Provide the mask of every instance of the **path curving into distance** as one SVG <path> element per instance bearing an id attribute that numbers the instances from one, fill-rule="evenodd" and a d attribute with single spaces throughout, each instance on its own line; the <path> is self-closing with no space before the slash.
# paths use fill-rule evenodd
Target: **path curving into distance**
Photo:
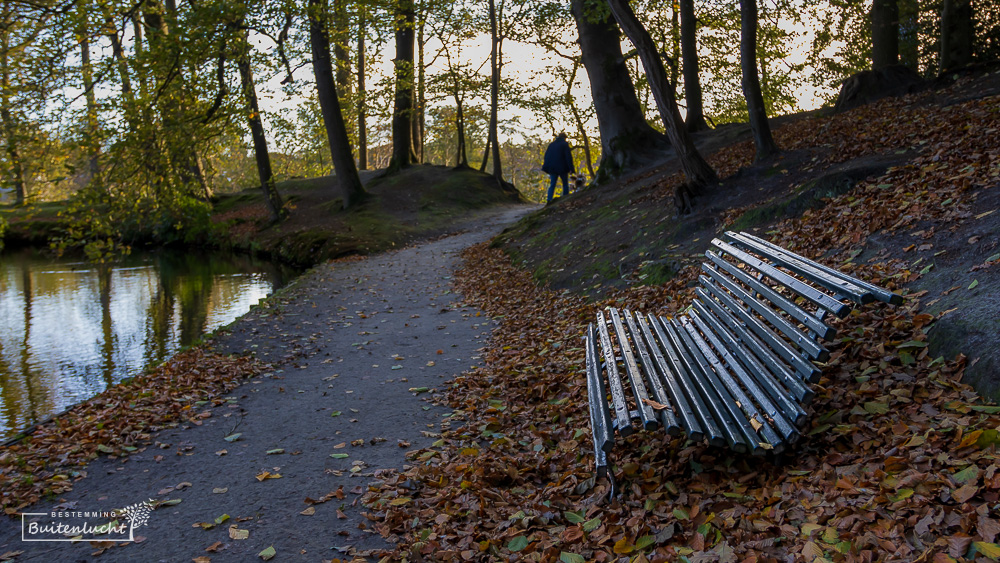
<path id="1" fill-rule="evenodd" d="M 20 518 L 0 518 L 0 553 L 23 551 L 14 561 L 188 562 L 202 556 L 214 563 L 261 560 L 257 554 L 273 546 L 276 561 L 325 561 L 392 546 L 369 528 L 359 500 L 366 484 L 382 471 L 403 469 L 406 451 L 429 446 L 448 424 L 448 410 L 429 404 L 430 393 L 413 393 L 411 388 L 435 388 L 476 364 L 493 322 L 473 309 L 459 306 L 450 281 L 463 249 L 492 237 L 538 206 L 518 205 L 491 209 L 456 227 L 459 234 L 359 260 L 323 264 L 307 272 L 276 299 L 274 308 L 255 308 L 210 345 L 217 353 L 252 353 L 276 369 L 233 390 L 222 404 L 199 407 L 201 425 L 187 424 L 153 434 L 155 443 L 123 460 L 98 459 L 87 467 L 88 476 L 60 499 L 31 506 L 26 512 L 107 511 L 151 499 L 181 501 L 152 511 L 147 525 L 134 531 L 143 541 L 111 547 L 94 556 L 102 548 L 85 542 L 22 542 Z M 309 505 L 305 499 L 330 500 Z"/>

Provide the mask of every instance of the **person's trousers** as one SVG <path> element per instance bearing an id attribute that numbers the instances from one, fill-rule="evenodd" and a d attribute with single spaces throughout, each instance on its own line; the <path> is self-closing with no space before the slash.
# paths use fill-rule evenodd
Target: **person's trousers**
<path id="1" fill-rule="evenodd" d="M 553 200 L 555 188 L 558 179 L 561 178 L 563 187 L 563 197 L 570 195 L 570 190 L 568 182 L 568 173 L 558 174 L 554 174 L 550 173 L 550 180 L 551 180 L 547 196 L 547 204 Z"/>

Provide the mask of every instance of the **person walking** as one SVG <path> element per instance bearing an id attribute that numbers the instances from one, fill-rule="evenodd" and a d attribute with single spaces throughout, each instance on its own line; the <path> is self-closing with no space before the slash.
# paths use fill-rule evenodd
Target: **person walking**
<path id="1" fill-rule="evenodd" d="M 566 133 L 560 133 L 554 141 L 548 145 L 544 155 L 542 170 L 550 175 L 550 184 L 547 195 L 547 204 L 553 200 L 557 179 L 562 179 L 563 196 L 567 196 L 571 193 L 568 181 L 568 174 L 576 172 L 570 147 L 566 140 Z"/>

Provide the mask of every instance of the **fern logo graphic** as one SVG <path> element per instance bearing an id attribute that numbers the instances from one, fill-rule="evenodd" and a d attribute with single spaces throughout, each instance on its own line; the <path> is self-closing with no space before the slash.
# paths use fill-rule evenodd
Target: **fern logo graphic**
<path id="1" fill-rule="evenodd" d="M 153 510 L 153 500 L 145 501 L 128 506 L 120 510 L 120 514 L 129 524 L 129 534 L 131 539 L 135 529 L 147 525 L 151 511 Z"/>

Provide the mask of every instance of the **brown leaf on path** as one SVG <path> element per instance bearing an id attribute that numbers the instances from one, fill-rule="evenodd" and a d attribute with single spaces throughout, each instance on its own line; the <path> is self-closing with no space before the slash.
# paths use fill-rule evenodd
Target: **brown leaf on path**
<path id="1" fill-rule="evenodd" d="M 224 545 L 222 541 L 218 541 L 205 548 L 206 553 L 207 552 L 216 552 L 221 549 Z"/>
<path id="2" fill-rule="evenodd" d="M 299 513 L 299 514 L 303 515 L 310 516 L 314 515 L 316 512 L 316 510 L 314 506 L 309 506 L 304 510 Z"/>

